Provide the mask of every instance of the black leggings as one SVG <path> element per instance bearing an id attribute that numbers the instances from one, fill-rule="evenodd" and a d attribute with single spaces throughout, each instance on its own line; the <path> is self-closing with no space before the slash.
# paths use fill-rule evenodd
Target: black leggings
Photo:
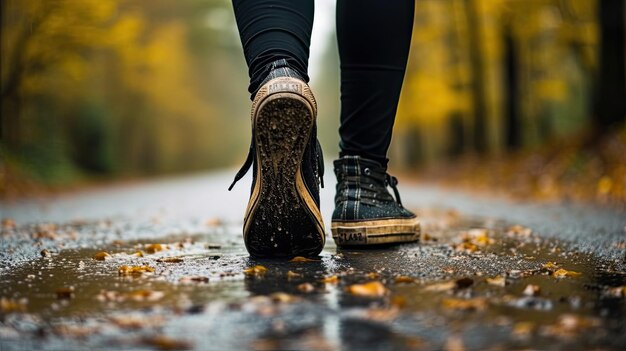
<path id="1" fill-rule="evenodd" d="M 376 160 L 386 165 L 387 154 L 409 51 L 414 12 L 414 0 L 337 0 L 337 31 L 341 70 L 341 90 L 340 143 L 341 155 L 357 155 Z M 308 58 L 314 12 L 314 0 L 233 0 L 233 5 L 250 77 L 249 91 L 254 94 L 267 74 L 267 64 L 283 58 L 308 81 Z"/>

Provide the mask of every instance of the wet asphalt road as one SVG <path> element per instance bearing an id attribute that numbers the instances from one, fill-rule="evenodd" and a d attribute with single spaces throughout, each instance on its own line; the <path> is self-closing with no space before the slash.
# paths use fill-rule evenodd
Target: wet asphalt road
<path id="1" fill-rule="evenodd" d="M 3 299 L 0 322 L 0 350 L 164 349 L 321 349 L 445 349 L 449 350 L 500 349 L 623 349 L 626 345 L 626 290 L 626 213 L 578 205 L 522 203 L 400 181 L 404 205 L 421 213 L 425 236 L 421 243 L 370 250 L 338 250 L 330 238 L 322 255 L 315 261 L 256 260 L 249 258 L 241 241 L 241 217 L 245 208 L 249 187 L 242 181 L 232 193 L 226 190 L 234 172 L 229 171 L 93 190 L 49 199 L 0 204 L 0 217 L 13 219 L 3 224 L 0 248 L 0 295 Z M 322 212 L 327 220 L 332 210 L 332 185 L 322 191 Z M 155 271 L 122 276 L 117 272 L 121 266 L 148 266 Z M 91 257 L 103 251 L 111 255 L 105 260 L 96 260 Z M 335 184 L 329 176 L 325 184 Z"/>

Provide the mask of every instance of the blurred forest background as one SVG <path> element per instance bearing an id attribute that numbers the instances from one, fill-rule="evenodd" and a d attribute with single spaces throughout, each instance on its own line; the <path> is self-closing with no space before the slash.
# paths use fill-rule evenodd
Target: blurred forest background
<path id="1" fill-rule="evenodd" d="M 0 195 L 22 195 L 43 188 L 99 180 L 122 179 L 195 171 L 238 165 L 246 153 L 250 136 L 247 72 L 229 0 L 45 0 L 1 0 L 1 64 Z M 391 154 L 394 167 L 408 171 L 419 169 L 457 176 L 456 181 L 471 182 L 548 195 L 576 192 L 626 202 L 626 134 L 623 129 L 626 114 L 624 0 L 418 0 L 410 59 L 399 109 Z M 311 81 L 320 105 L 320 137 L 328 160 L 336 156 L 339 101 L 338 57 L 334 33 L 329 39 Z"/>

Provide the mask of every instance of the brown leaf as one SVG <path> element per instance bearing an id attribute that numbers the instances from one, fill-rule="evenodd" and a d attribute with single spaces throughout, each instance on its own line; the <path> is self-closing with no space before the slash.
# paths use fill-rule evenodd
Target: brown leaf
<path id="1" fill-rule="evenodd" d="M 93 255 L 95 256 L 91 257 L 95 260 L 103 261 L 107 259 L 111 258 L 111 255 L 106 252 L 99 252 Z"/>
<path id="2" fill-rule="evenodd" d="M 506 285 L 506 279 L 502 276 L 497 276 L 493 278 L 486 278 L 486 282 L 491 285 L 503 287 Z"/>
<path id="3" fill-rule="evenodd" d="M 209 278 L 204 276 L 188 276 L 180 278 L 179 282 L 184 283 L 207 283 L 209 282 Z"/>
<path id="4" fill-rule="evenodd" d="M 3 297 L 1 298 L 0 299 L 0 309 L 3 313 L 24 312 L 26 311 L 27 300 L 26 299 L 16 300 Z"/>
<path id="5" fill-rule="evenodd" d="M 487 301 L 483 298 L 478 298 L 466 299 L 446 298 L 442 300 L 442 306 L 447 309 L 459 310 L 468 311 L 479 311 L 484 310 L 487 306 Z"/>
<path id="6" fill-rule="evenodd" d="M 379 279 L 380 277 L 380 275 L 378 273 L 374 272 L 370 272 L 370 273 L 365 274 L 366 278 L 374 280 L 375 279 Z"/>
<path id="7" fill-rule="evenodd" d="M 164 257 L 156 260 L 157 262 L 162 263 L 179 263 L 183 262 L 183 259 L 180 257 Z"/>
<path id="8" fill-rule="evenodd" d="M 74 297 L 74 287 L 71 286 L 67 287 L 57 288 L 56 293 L 57 299 L 70 299 Z"/>
<path id="9" fill-rule="evenodd" d="M 415 281 L 415 279 L 411 277 L 407 276 L 398 276 L 395 278 L 395 282 L 396 284 L 405 283 L 414 283 Z"/>
<path id="10" fill-rule="evenodd" d="M 554 271 L 552 275 L 557 278 L 573 277 L 577 277 L 583 274 L 578 272 L 566 270 L 561 268 L 555 271 Z"/>
<path id="11" fill-rule="evenodd" d="M 333 275 L 333 276 L 326 277 L 322 279 L 322 282 L 328 284 L 337 284 L 339 280 L 339 278 L 337 275 Z"/>
<path id="12" fill-rule="evenodd" d="M 528 284 L 523 291 L 523 294 L 527 296 L 539 296 L 541 290 L 539 286 L 531 284 Z"/>
<path id="13" fill-rule="evenodd" d="M 302 283 L 297 286 L 297 289 L 301 292 L 305 293 L 309 293 L 315 290 L 314 286 L 310 283 Z"/>
<path id="14" fill-rule="evenodd" d="M 347 287 L 347 291 L 352 294 L 357 296 L 368 297 L 381 297 L 387 294 L 388 290 L 381 282 L 377 281 L 367 283 L 363 284 L 357 284 L 351 285 Z"/>
<path id="15" fill-rule="evenodd" d="M 425 287 L 424 290 L 429 291 L 439 292 L 451 290 L 455 288 L 457 284 L 453 281 L 446 281 L 444 282 L 443 282 L 431 284 Z"/>
<path id="16" fill-rule="evenodd" d="M 244 270 L 244 274 L 249 275 L 262 275 L 266 273 L 267 272 L 267 268 L 261 265 L 258 265 L 251 267 Z"/>
<path id="17" fill-rule="evenodd" d="M 282 292 L 278 292 L 271 294 L 269 297 L 273 302 L 278 303 L 290 303 L 297 300 L 297 298 L 292 295 Z"/>
<path id="18" fill-rule="evenodd" d="M 141 275 L 144 273 L 152 273 L 156 270 L 155 269 L 149 266 L 130 266 L 124 265 L 118 268 L 118 274 L 124 276 L 128 275 L 137 276 Z"/>
<path id="19" fill-rule="evenodd" d="M 192 348 L 192 344 L 189 342 L 175 339 L 161 335 L 149 337 L 143 339 L 143 342 L 148 345 L 149 345 L 161 350 L 187 350 Z"/>
<path id="20" fill-rule="evenodd" d="M 296 279 L 297 278 L 301 278 L 303 275 L 299 273 L 296 273 L 290 270 L 290 271 L 287 272 L 287 276 L 288 280 Z"/>
<path id="21" fill-rule="evenodd" d="M 14 228 L 16 226 L 16 222 L 13 219 L 9 218 L 3 218 L 1 224 L 3 228 L 8 229 Z"/>
<path id="22" fill-rule="evenodd" d="M 157 252 L 162 251 L 165 249 L 163 245 L 156 243 L 158 244 L 151 244 L 144 247 L 144 249 L 147 253 L 152 254 L 156 253 Z"/>
<path id="23" fill-rule="evenodd" d="M 126 295 L 131 299 L 137 301 L 156 301 L 161 299 L 165 295 L 164 293 L 159 291 L 145 290 L 138 290 L 136 291 L 130 292 Z"/>

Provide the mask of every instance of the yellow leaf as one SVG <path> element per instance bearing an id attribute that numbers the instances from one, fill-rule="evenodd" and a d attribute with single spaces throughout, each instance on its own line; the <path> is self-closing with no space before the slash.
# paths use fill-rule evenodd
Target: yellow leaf
<path id="1" fill-rule="evenodd" d="M 313 291 L 315 290 L 314 286 L 310 283 L 301 283 L 303 284 L 299 284 L 297 287 L 298 290 L 304 293 L 308 293 Z"/>
<path id="2" fill-rule="evenodd" d="M 157 259 L 157 262 L 164 263 L 179 263 L 183 262 L 183 259 L 179 257 L 165 257 Z"/>
<path id="3" fill-rule="evenodd" d="M 405 283 L 411 283 L 415 282 L 415 279 L 411 277 L 407 276 L 398 276 L 395 278 L 395 282 L 396 284 Z"/>
<path id="4" fill-rule="evenodd" d="M 158 244 L 152 244 L 148 245 L 145 247 L 145 251 L 150 254 L 153 254 L 160 251 L 164 250 L 164 249 L 163 245 L 156 243 Z"/>
<path id="5" fill-rule="evenodd" d="M 500 276 L 497 276 L 493 278 L 486 278 L 487 283 L 491 285 L 503 287 L 506 285 L 506 280 L 504 277 Z"/>
<path id="6" fill-rule="evenodd" d="M 331 276 L 323 278 L 322 281 L 323 283 L 332 284 L 337 284 L 339 279 L 340 278 L 336 275 Z"/>
<path id="7" fill-rule="evenodd" d="M 153 267 L 147 266 L 130 266 L 124 265 L 120 267 L 119 266 L 118 273 L 120 275 L 131 275 L 136 276 L 140 275 L 144 273 L 152 273 L 155 271 Z"/>
<path id="8" fill-rule="evenodd" d="M 466 300 L 462 299 L 450 298 L 446 298 L 442 300 L 442 306 L 447 309 L 461 310 L 466 311 L 473 311 L 484 310 L 487 305 L 485 298 L 475 298 Z"/>
<path id="9" fill-rule="evenodd" d="M 553 272 L 553 276 L 557 278 L 572 277 L 576 277 L 582 275 L 582 273 L 567 270 L 563 269 L 559 269 Z"/>
<path id="10" fill-rule="evenodd" d="M 97 252 L 93 257 L 94 260 L 98 260 L 103 261 L 111 257 L 111 255 L 106 252 Z"/>
<path id="11" fill-rule="evenodd" d="M 444 282 L 432 284 L 425 287 L 425 290 L 428 291 L 440 292 L 450 290 L 455 288 L 457 284 L 453 281 L 446 281 L 448 282 Z"/>
<path id="12" fill-rule="evenodd" d="M 251 275 L 262 275 L 266 273 L 267 272 L 267 268 L 261 265 L 256 265 L 256 266 L 248 268 L 244 270 L 244 274 Z"/>
<path id="13" fill-rule="evenodd" d="M 375 282 L 371 282 L 363 284 L 355 284 L 347 287 L 347 291 L 352 294 L 357 296 L 368 297 L 381 297 L 387 294 L 388 290 L 383 284 L 377 281 L 373 281 Z"/>

